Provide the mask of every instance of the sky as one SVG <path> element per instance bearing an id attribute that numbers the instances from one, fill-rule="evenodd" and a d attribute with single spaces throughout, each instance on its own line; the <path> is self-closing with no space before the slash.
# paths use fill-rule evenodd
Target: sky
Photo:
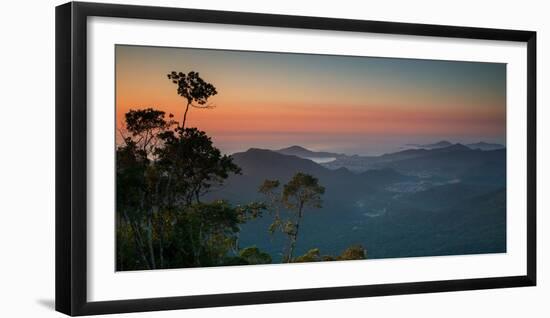
<path id="1" fill-rule="evenodd" d="M 406 144 L 434 142 L 441 140 L 465 143 L 480 141 L 506 143 L 506 64 L 325 55 L 155 47 L 116 45 L 116 106 L 117 124 L 121 125 L 127 110 L 151 107 L 174 114 L 176 120 L 181 120 L 187 101 L 177 94 L 175 85 L 166 76 L 172 71 L 182 72 L 197 71 L 203 79 L 216 87 L 218 94 L 208 101 L 216 107 L 209 109 L 189 109 L 186 126 L 199 128 L 211 136 L 215 146 L 227 153 L 245 151 L 249 148 L 277 149 L 293 145 L 300 145 L 312 150 L 341 152 L 349 154 L 373 155 L 396 151 Z"/>

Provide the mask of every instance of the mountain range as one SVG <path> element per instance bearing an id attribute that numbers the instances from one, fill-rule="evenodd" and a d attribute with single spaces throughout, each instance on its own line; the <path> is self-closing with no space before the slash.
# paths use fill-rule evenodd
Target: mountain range
<path id="1" fill-rule="evenodd" d="M 502 149 L 506 147 L 501 144 L 493 143 L 489 143 L 481 141 L 481 142 L 466 144 L 467 147 L 474 150 L 491 150 Z M 443 140 L 438 142 L 430 144 L 407 144 L 406 147 L 410 147 L 428 149 L 446 148 L 454 144 L 446 140 Z"/>
<path id="2" fill-rule="evenodd" d="M 311 160 L 331 169 L 345 168 L 354 172 L 363 172 L 372 169 L 379 169 L 388 166 L 395 166 L 392 162 L 429 156 L 437 154 L 441 155 L 445 153 L 461 153 L 460 156 L 464 157 L 463 153 L 470 151 L 493 151 L 498 150 L 505 151 L 505 146 L 498 144 L 494 144 L 483 142 L 472 143 L 466 145 L 459 143 L 454 144 L 448 141 L 441 141 L 433 144 L 417 145 L 413 148 L 391 153 L 384 154 L 379 156 L 371 156 L 349 155 L 339 153 L 322 151 L 320 152 L 310 150 L 296 145 L 273 151 L 280 154 L 296 156 L 300 158 Z M 466 157 L 486 155 L 478 153 L 471 153 Z M 398 164 L 396 169 L 400 168 Z"/>
<path id="3" fill-rule="evenodd" d="M 276 152 L 287 155 L 292 155 L 304 158 L 336 158 L 346 156 L 345 154 L 336 153 L 328 152 L 320 152 L 312 151 L 300 146 L 295 145 L 289 147 L 276 150 Z"/>
<path id="4" fill-rule="evenodd" d="M 351 171 L 360 172 L 372 169 L 379 169 L 385 167 L 390 167 L 402 172 L 416 174 L 420 173 L 437 174 L 441 173 L 449 175 L 457 173 L 457 171 L 464 171 L 476 165 L 481 161 L 492 158 L 506 158 L 501 155 L 506 153 L 506 149 L 488 150 L 473 149 L 463 144 L 457 143 L 449 146 L 430 149 L 421 148 L 404 150 L 379 156 L 350 156 L 340 157 L 322 165 L 332 169 L 336 169 L 341 167 L 345 167 Z"/>
<path id="5" fill-rule="evenodd" d="M 321 185 L 325 187 L 322 208 L 306 212 L 301 229 L 302 236 L 297 247 L 298 253 L 305 253 L 308 249 L 318 247 L 322 253 L 336 254 L 349 245 L 362 243 L 367 249 L 368 257 L 372 258 L 504 252 L 506 248 L 506 149 L 488 150 L 473 149 L 466 145 L 452 144 L 446 147 L 430 149 L 410 149 L 378 156 L 351 156 L 330 152 L 317 152 L 298 146 L 275 150 L 254 148 L 232 155 L 233 160 L 242 170 L 242 174 L 230 176 L 223 186 L 208 194 L 208 198 L 213 200 L 222 199 L 238 204 L 265 199 L 257 191 L 265 179 L 277 179 L 283 184 L 288 182 L 296 172 L 308 173 L 318 178 Z M 267 232 L 271 220 L 269 215 L 260 218 L 243 225 L 240 241 L 244 245 L 254 245 L 268 252 L 277 258 L 284 243 L 281 235 L 270 236 Z M 331 162 L 317 163 L 307 158 L 334 158 Z"/>

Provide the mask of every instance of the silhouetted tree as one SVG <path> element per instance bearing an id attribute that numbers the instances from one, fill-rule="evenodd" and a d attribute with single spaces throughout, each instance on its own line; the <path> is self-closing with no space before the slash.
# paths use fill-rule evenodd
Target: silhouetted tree
<path id="1" fill-rule="evenodd" d="M 159 135 L 163 132 L 168 131 L 174 123 L 171 119 L 165 120 L 165 112 L 148 108 L 137 110 L 131 110 L 125 114 L 125 123 L 124 130 L 119 130 L 125 142 L 117 148 L 117 207 L 127 224 L 131 226 L 130 232 L 134 239 L 138 252 L 148 268 L 157 268 L 153 243 L 153 220 L 158 210 L 158 193 L 160 178 L 151 161 L 159 141 Z"/>
<path id="2" fill-rule="evenodd" d="M 124 126 L 120 131 L 123 140 L 116 148 L 117 269 L 122 270 L 254 264 L 267 264 L 272 262 L 271 256 L 254 246 L 243 248 L 239 247 L 239 237 L 242 224 L 262 216 L 265 210 L 270 211 L 274 219 L 269 229 L 270 234 L 281 231 L 288 239 L 283 254 L 283 262 L 293 262 L 350 259 L 363 259 L 366 251 L 360 246 L 352 246 L 338 256 L 321 255 L 319 249 L 312 249 L 302 256 L 294 257 L 301 223 L 306 210 L 320 208 L 325 190 L 314 176 L 299 172 L 279 190 L 280 182 L 276 180 L 266 180 L 258 190 L 268 198 L 267 203 L 254 202 L 235 206 L 223 200 L 204 202 L 204 195 L 223 183 L 232 174 L 240 174 L 241 170 L 233 161 L 231 156 L 223 155 L 205 132 L 198 129 L 185 127 L 189 107 L 202 108 L 213 108 L 208 102 L 209 98 L 217 94 L 216 88 L 193 71 L 186 74 L 172 71 L 167 77 L 177 86 L 177 93 L 187 101 L 181 125 L 173 120 L 173 115 L 151 108 L 132 110 L 126 112 Z"/>
<path id="3" fill-rule="evenodd" d="M 287 263 L 293 261 L 293 256 L 298 238 L 301 222 L 306 208 L 320 208 L 322 203 L 321 196 L 326 189 L 318 184 L 318 179 L 308 174 L 297 172 L 288 183 L 283 186 L 282 194 L 276 191 L 281 183 L 277 180 L 267 180 L 260 186 L 259 191 L 267 197 L 270 210 L 274 216 L 274 220 L 268 230 L 273 233 L 279 230 L 288 236 L 288 245 L 283 252 L 283 262 Z M 292 213 L 291 217 L 286 219 L 282 217 L 280 210 L 284 207 Z"/>
<path id="4" fill-rule="evenodd" d="M 288 208 L 296 213 L 296 218 L 294 222 L 287 223 L 288 230 L 284 231 L 289 234 L 291 240 L 286 262 L 292 261 L 292 259 L 298 237 L 301 222 L 304 212 L 307 207 L 316 208 L 321 208 L 321 196 L 325 191 L 325 187 L 318 185 L 318 179 L 308 174 L 299 172 L 295 174 L 293 178 L 285 185 L 284 185 L 282 198 L 284 203 Z"/>
<path id="5" fill-rule="evenodd" d="M 143 263 L 143 267 L 151 269 L 150 259 L 147 253 L 146 244 L 147 243 L 142 230 L 142 226 L 146 217 L 145 197 L 147 196 L 147 187 L 145 177 L 145 171 L 147 170 L 149 161 L 144 152 L 138 148 L 135 142 L 128 138 L 123 146 L 119 146 L 116 152 L 116 187 L 117 231 L 117 261 L 125 267 L 131 267 L 137 263 Z M 134 244 L 131 244 L 125 239 L 132 239 Z M 135 246 L 135 250 L 129 250 L 129 246 Z M 140 260 L 128 263 L 130 259 Z"/>
<path id="6" fill-rule="evenodd" d="M 245 223 L 249 221 L 263 216 L 264 211 L 268 210 L 268 207 L 264 203 L 260 202 L 254 202 L 243 205 L 238 205 L 236 208 L 239 214 L 240 223 L 238 224 L 239 230 L 237 234 L 235 242 L 233 249 L 235 254 L 239 254 L 241 249 L 240 250 L 239 241 L 241 228 L 240 225 Z"/>
<path id="7" fill-rule="evenodd" d="M 241 224 L 261 215 L 264 205 L 255 202 L 234 207 L 223 201 L 204 203 L 200 198 L 214 187 L 221 184 L 232 174 L 240 173 L 240 168 L 234 164 L 230 156 L 224 155 L 215 147 L 206 133 L 195 128 L 171 127 L 175 124 L 170 118 L 165 120 L 165 113 L 151 108 L 139 110 L 130 110 L 125 116 L 122 144 L 117 147 L 116 165 L 117 179 L 117 269 L 148 269 L 178 267 L 207 266 L 231 264 L 237 257 L 239 263 L 267 261 L 264 254 L 253 256 L 249 250 L 244 259 L 238 246 L 238 238 Z"/>
<path id="8" fill-rule="evenodd" d="M 137 148 L 149 157 L 153 152 L 159 141 L 158 134 L 169 129 L 177 123 L 173 120 L 172 121 L 173 115 L 169 113 L 169 119 L 165 119 L 165 112 L 153 109 L 154 108 L 145 108 L 147 109 L 129 110 L 125 115 L 125 120 L 123 129 L 118 129 L 126 144 L 130 140 L 135 143 Z"/>
<path id="9" fill-rule="evenodd" d="M 155 153 L 158 158 L 158 167 L 167 178 L 167 191 L 166 195 L 169 200 L 169 205 L 178 202 L 184 202 L 187 206 L 193 203 L 200 203 L 200 198 L 214 186 L 219 185 L 232 174 L 240 174 L 240 168 L 233 163 L 232 157 L 221 154 L 220 150 L 214 147 L 210 137 L 206 133 L 195 128 L 186 128 L 178 127 L 173 131 L 165 131 L 159 136 L 163 143 L 163 147 L 157 149 Z"/>
<path id="10" fill-rule="evenodd" d="M 185 128 L 185 125 L 188 111 L 190 107 L 205 109 L 212 108 L 215 106 L 207 103 L 209 98 L 217 94 L 215 86 L 205 81 L 200 77 L 198 72 L 192 71 L 186 74 L 182 72 L 177 72 L 173 71 L 166 76 L 175 84 L 177 85 L 177 94 L 186 99 L 186 105 L 182 122 L 180 127 Z"/>
<path id="11" fill-rule="evenodd" d="M 263 184 L 259 187 L 258 192 L 266 196 L 268 204 L 268 209 L 273 216 L 273 221 L 269 227 L 268 230 L 272 235 L 277 231 L 282 229 L 283 220 L 281 216 L 282 202 L 281 194 L 277 191 L 280 184 L 279 180 L 265 180 Z"/>

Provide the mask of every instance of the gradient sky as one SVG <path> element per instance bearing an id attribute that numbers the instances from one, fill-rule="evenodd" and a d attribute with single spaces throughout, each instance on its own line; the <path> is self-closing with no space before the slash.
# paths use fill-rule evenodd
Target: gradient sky
<path id="1" fill-rule="evenodd" d="M 215 145 L 228 154 L 253 147 L 275 149 L 297 144 L 311 149 L 344 152 L 350 154 L 379 154 L 397 150 L 404 144 L 434 142 L 443 139 L 462 143 L 482 141 L 506 143 L 506 64 L 341 56 L 151 47 L 116 45 L 116 104 L 117 124 L 121 122 L 129 109 L 152 107 L 174 114 L 181 121 L 186 101 L 176 94 L 176 87 L 165 75 L 172 71 L 198 71 L 203 79 L 215 85 L 219 93 L 210 100 L 217 107 L 208 110 L 190 109 L 186 126 L 197 127 L 211 135 Z"/>

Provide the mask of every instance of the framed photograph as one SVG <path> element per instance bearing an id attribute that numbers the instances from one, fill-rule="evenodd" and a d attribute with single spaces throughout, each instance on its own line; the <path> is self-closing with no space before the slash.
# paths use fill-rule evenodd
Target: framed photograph
<path id="1" fill-rule="evenodd" d="M 56 7 L 56 310 L 71 315 L 84 315 L 467 290 L 536 285 L 536 32 L 525 31 L 155 7 L 72 2 Z"/>

